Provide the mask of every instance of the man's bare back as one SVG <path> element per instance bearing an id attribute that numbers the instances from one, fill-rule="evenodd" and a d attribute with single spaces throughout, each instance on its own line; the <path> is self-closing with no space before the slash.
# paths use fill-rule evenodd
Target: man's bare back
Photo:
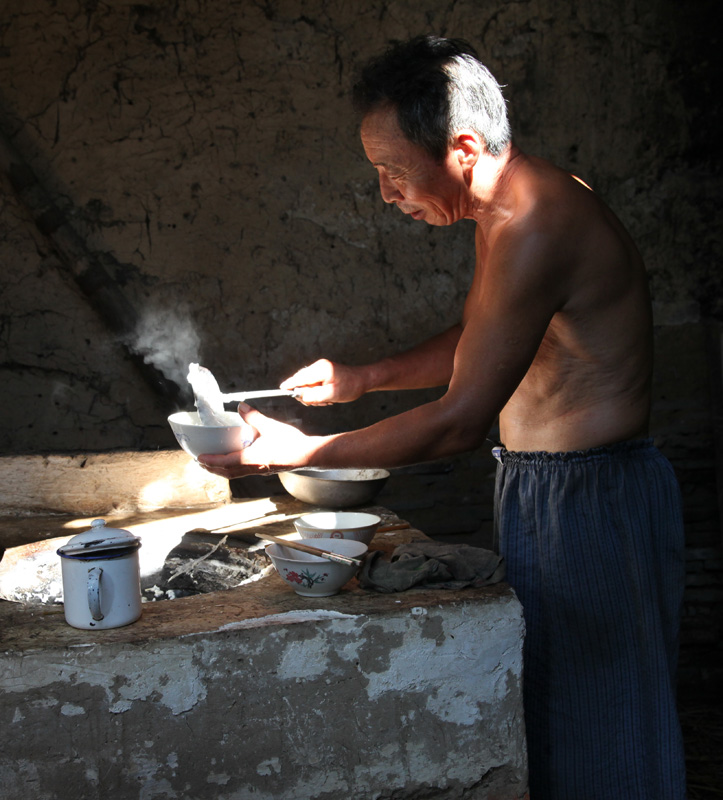
<path id="1" fill-rule="evenodd" d="M 517 301 L 515 326 L 525 326 L 529 320 L 552 315 L 532 363 L 500 413 L 500 436 L 507 449 L 530 451 L 564 451 L 584 449 L 645 435 L 648 423 L 650 376 L 652 360 L 650 306 L 644 269 L 636 248 L 616 217 L 582 182 L 542 160 L 530 158 L 516 151 L 509 161 L 497 200 L 507 211 L 496 225 L 481 225 L 477 240 L 477 270 L 465 311 L 464 324 L 473 314 L 486 312 L 481 293 L 506 290 L 497 281 L 510 285 L 510 274 L 504 271 L 505 259 L 495 259 L 496 247 L 504 248 L 508 237 L 533 243 L 529 269 L 541 273 L 533 276 L 516 267 Z M 497 266 L 498 277 L 484 274 Z"/>

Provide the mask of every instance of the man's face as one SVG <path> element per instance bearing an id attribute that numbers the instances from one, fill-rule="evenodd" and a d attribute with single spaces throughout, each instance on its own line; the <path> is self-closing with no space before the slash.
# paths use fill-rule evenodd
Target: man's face
<path id="1" fill-rule="evenodd" d="M 396 204 L 400 210 L 418 220 L 422 220 L 432 225 L 449 225 L 463 217 L 466 198 L 464 181 L 459 164 L 450 150 L 442 163 L 438 163 L 421 147 L 410 142 L 399 128 L 395 109 L 380 109 L 369 114 L 362 120 L 361 137 L 366 155 L 378 172 L 381 195 L 385 202 Z"/>

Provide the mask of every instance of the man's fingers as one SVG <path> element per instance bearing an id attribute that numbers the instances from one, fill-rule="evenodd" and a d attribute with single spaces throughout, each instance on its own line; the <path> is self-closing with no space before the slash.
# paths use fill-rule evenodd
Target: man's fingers
<path id="1" fill-rule="evenodd" d="M 297 398 L 302 404 L 311 406 L 324 405 L 331 405 L 333 402 L 333 394 L 334 388 L 330 385 L 317 386 L 305 388 L 299 391 Z"/>
<path id="2" fill-rule="evenodd" d="M 333 378 L 333 364 L 327 359 L 319 359 L 314 363 L 299 370 L 293 375 L 282 382 L 280 388 L 287 390 L 302 389 L 316 386 L 329 381 Z"/>

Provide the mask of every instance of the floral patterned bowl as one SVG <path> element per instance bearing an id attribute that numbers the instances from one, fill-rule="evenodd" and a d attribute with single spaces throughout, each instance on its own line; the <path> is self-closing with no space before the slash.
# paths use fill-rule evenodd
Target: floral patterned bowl
<path id="1" fill-rule="evenodd" d="M 322 597 L 334 595 L 356 574 L 358 567 L 345 565 L 273 543 L 266 546 L 265 551 L 279 574 L 299 595 L 311 597 Z M 354 540 L 316 538 L 295 540 L 308 545 L 362 560 L 369 547 L 365 544 Z"/>

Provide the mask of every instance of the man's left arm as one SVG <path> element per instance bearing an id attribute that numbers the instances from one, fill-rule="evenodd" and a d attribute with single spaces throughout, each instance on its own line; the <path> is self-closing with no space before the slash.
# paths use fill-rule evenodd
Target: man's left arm
<path id="1" fill-rule="evenodd" d="M 560 306 L 564 293 L 564 283 L 557 263 L 544 257 L 545 248 L 534 241 L 499 246 L 496 254 L 485 264 L 484 275 L 466 305 L 466 323 L 456 348 L 453 374 L 446 393 L 439 399 L 357 430 L 323 437 L 307 436 L 295 429 L 267 418 L 248 406 L 240 410 L 244 419 L 258 431 L 258 438 L 245 450 L 225 456 L 204 456 L 199 460 L 209 470 L 228 477 L 306 466 L 332 467 L 394 467 L 442 458 L 479 447 L 499 413 L 529 369 L 553 315 Z"/>

